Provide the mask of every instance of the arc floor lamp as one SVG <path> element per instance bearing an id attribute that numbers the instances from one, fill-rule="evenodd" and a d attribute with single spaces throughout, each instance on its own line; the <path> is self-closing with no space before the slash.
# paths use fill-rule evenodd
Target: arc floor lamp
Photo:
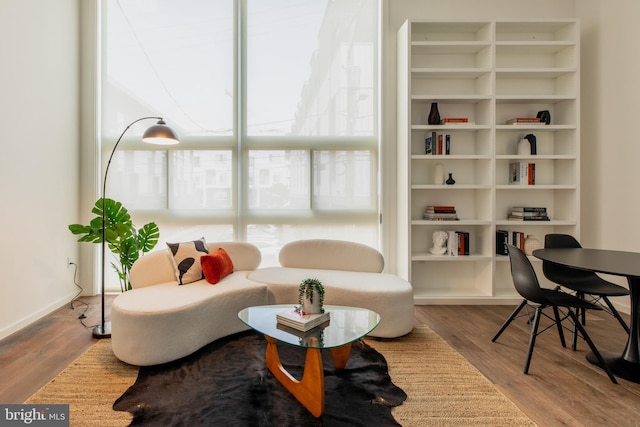
<path id="1" fill-rule="evenodd" d="M 101 199 L 103 204 L 102 209 L 102 227 L 101 232 L 102 236 L 101 243 L 101 323 L 94 327 L 92 335 L 96 338 L 107 338 L 111 337 L 111 322 L 105 322 L 105 288 L 106 254 L 106 243 L 105 232 L 106 228 L 105 205 L 107 176 L 112 159 L 120 142 L 125 134 L 134 124 L 143 120 L 154 119 L 159 121 L 156 124 L 148 128 L 143 135 L 142 140 L 147 143 L 161 145 L 171 145 L 179 143 L 177 135 L 164 121 L 162 117 L 149 116 L 140 118 L 132 122 L 127 126 L 119 137 L 111 153 L 106 166 L 104 175 Z"/>

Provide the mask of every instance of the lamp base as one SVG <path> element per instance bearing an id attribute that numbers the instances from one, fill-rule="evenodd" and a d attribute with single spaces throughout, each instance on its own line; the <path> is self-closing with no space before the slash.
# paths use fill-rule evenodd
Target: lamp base
<path id="1" fill-rule="evenodd" d="M 104 324 L 98 325 L 94 328 L 92 334 L 94 338 L 102 339 L 103 338 L 110 338 L 111 336 L 111 322 L 104 322 Z"/>

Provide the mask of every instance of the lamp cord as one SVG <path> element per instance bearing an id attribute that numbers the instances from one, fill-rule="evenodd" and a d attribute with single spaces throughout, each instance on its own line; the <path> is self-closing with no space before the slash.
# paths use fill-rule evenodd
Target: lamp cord
<path id="1" fill-rule="evenodd" d="M 74 303 L 75 301 L 84 305 L 84 309 L 78 318 L 81 324 L 86 328 L 91 328 L 82 321 L 86 318 L 86 313 L 90 306 L 87 302 L 77 299 L 84 290 L 77 282 L 77 275 L 78 267 L 76 263 L 70 262 L 68 263 L 74 266 L 74 270 L 73 281 L 74 285 L 78 288 L 78 291 L 70 301 L 70 309 L 75 310 Z"/>

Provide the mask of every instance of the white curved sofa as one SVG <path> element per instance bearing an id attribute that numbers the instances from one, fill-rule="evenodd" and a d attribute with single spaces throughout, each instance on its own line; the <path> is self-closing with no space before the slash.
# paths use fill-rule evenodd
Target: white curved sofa
<path id="1" fill-rule="evenodd" d="M 414 321 L 413 292 L 411 285 L 406 281 L 395 275 L 382 273 L 384 266 L 384 258 L 377 250 L 368 246 L 352 242 L 333 240 L 316 239 L 293 241 L 283 246 L 279 253 L 280 267 L 269 267 L 259 269 L 250 273 L 248 278 L 257 282 L 266 283 L 271 300 L 276 304 L 297 303 L 297 292 L 292 292 L 292 288 L 297 288 L 300 282 L 307 278 L 315 278 L 321 281 L 325 289 L 325 304 L 363 307 L 374 311 L 381 315 L 381 323 L 371 332 L 370 336 L 384 338 L 394 338 L 407 334 L 412 330 Z"/>
<path id="2" fill-rule="evenodd" d="M 139 366 L 148 366 L 169 362 L 191 354 L 205 345 L 219 338 L 248 329 L 238 318 L 237 314 L 241 309 L 254 305 L 297 303 L 299 282 L 307 278 L 318 278 L 326 288 L 325 303 L 368 308 L 380 313 L 382 321 L 370 336 L 390 338 L 406 335 L 413 327 L 413 297 L 411 285 L 397 276 L 383 273 L 384 259 L 377 250 L 357 243 L 332 240 L 305 240 L 286 244 L 280 252 L 281 267 L 258 269 L 261 259 L 260 251 L 252 244 L 236 242 L 207 243 L 210 253 L 221 247 L 230 255 L 235 271 L 214 286 L 203 280 L 179 286 L 175 275 L 173 263 L 168 251 L 153 252 L 142 257 L 135 263 L 131 271 L 131 281 L 133 289 L 114 298 L 111 311 L 112 345 L 115 356 L 127 363 Z"/>

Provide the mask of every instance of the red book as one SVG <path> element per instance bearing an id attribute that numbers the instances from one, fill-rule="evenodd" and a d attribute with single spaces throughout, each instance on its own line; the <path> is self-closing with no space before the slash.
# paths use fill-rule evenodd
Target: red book
<path id="1" fill-rule="evenodd" d="M 444 124 L 449 123 L 468 123 L 468 118 L 454 117 L 452 118 L 446 118 L 442 119 L 442 123 Z"/>
<path id="2" fill-rule="evenodd" d="M 435 205 L 434 206 L 430 206 L 426 207 L 429 209 L 433 209 L 435 211 L 433 212 L 446 211 L 455 211 L 455 206 L 443 205 Z"/>

